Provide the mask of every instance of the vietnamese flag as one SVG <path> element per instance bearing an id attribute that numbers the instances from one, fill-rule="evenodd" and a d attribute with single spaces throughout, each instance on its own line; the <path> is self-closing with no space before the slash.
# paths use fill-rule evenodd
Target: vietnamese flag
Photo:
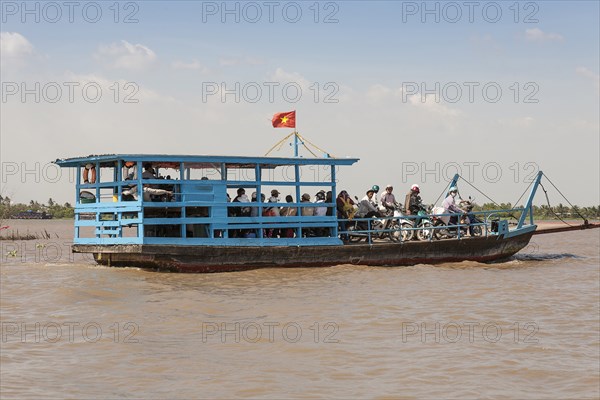
<path id="1" fill-rule="evenodd" d="M 288 112 L 283 112 L 275 114 L 272 119 L 272 124 L 274 128 L 295 128 L 296 110 Z"/>

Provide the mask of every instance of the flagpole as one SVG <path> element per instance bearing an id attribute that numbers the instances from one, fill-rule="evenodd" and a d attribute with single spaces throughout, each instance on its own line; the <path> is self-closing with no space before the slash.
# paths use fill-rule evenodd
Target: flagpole
<path id="1" fill-rule="evenodd" d="M 297 125 L 296 110 L 294 110 L 294 153 L 294 157 L 299 157 L 299 148 L 298 150 L 299 145 L 297 128 L 296 123 Z"/>
<path id="2" fill-rule="evenodd" d="M 298 140 L 298 135 L 296 129 L 294 131 L 294 157 L 298 157 L 298 145 L 299 147 Z"/>

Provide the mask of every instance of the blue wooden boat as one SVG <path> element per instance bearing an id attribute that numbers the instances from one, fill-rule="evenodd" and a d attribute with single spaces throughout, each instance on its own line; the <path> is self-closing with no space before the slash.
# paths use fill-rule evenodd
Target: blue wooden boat
<path id="1" fill-rule="evenodd" d="M 532 200 L 542 175 L 538 174 L 524 207 L 508 210 L 521 213 L 517 226 L 510 226 L 507 220 L 493 220 L 498 211 L 481 212 L 482 236 L 440 240 L 395 242 L 375 239 L 375 233 L 367 231 L 368 240 L 357 244 L 346 244 L 340 238 L 335 208 L 337 169 L 357 163 L 355 158 L 252 157 L 169 155 L 113 154 L 55 160 L 60 167 L 76 168 L 74 237 L 73 252 L 92 253 L 98 263 L 110 266 L 127 266 L 184 272 L 214 272 L 244 270 L 265 267 L 318 267 L 345 264 L 384 266 L 414 265 L 420 263 L 432 264 L 470 260 L 484 262 L 508 258 L 525 247 L 536 230 L 532 214 Z M 228 201 L 241 187 L 248 192 L 268 193 L 273 189 L 293 196 L 293 203 L 280 204 L 296 209 L 296 216 L 265 216 L 262 212 L 274 204 L 261 202 L 249 203 Z M 314 202 L 297 202 L 304 191 L 313 193 L 317 190 L 332 191 L 334 201 L 318 205 L 335 211 L 326 216 L 302 215 L 304 207 L 316 207 Z M 268 233 L 278 230 L 289 234 L 276 236 Z M 254 209 L 254 214 L 239 212 L 249 208 Z M 317 236 L 309 232 L 327 232 Z M 458 182 L 458 175 L 451 184 Z"/>

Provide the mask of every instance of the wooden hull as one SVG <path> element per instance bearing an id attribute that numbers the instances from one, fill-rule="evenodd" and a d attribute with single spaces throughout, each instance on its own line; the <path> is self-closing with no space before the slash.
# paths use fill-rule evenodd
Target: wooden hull
<path id="1" fill-rule="evenodd" d="M 73 252 L 92 253 L 99 264 L 110 266 L 135 267 L 182 272 L 193 272 L 200 273 L 234 271 L 271 267 L 321 267 L 345 264 L 380 266 L 403 266 L 419 264 L 433 264 L 466 261 L 488 262 L 508 258 L 527 246 L 533 234 L 533 231 L 506 238 L 499 236 L 494 236 L 423 242 L 414 241 L 402 243 L 385 242 L 373 244 L 356 244 L 336 246 L 284 247 L 179 246 L 157 245 L 73 245 Z"/>

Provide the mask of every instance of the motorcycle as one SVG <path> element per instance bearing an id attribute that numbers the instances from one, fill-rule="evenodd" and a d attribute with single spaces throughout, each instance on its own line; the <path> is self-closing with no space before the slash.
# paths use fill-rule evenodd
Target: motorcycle
<path id="1" fill-rule="evenodd" d="M 402 204 L 396 202 L 391 210 L 393 213 L 393 219 L 389 220 L 389 227 L 392 231 L 391 234 L 394 241 L 411 241 L 414 237 L 414 231 L 410 228 L 413 228 L 413 222 L 409 219 L 405 218 L 405 216 L 402 212 Z"/>
<path id="2" fill-rule="evenodd" d="M 393 225 L 394 219 L 387 218 L 388 215 L 380 210 L 380 214 L 384 217 L 373 217 L 370 221 L 364 220 L 360 220 L 353 219 L 348 221 L 346 228 L 348 232 L 348 240 L 353 243 L 359 242 L 363 239 L 368 240 L 369 237 L 383 239 L 387 238 L 393 241 L 398 241 L 399 237 L 394 235 L 396 232 L 390 230 Z M 357 203 L 359 200 L 356 196 Z M 368 230 L 371 232 L 366 232 Z"/>
<path id="3" fill-rule="evenodd" d="M 483 222 L 477 218 L 476 215 L 471 212 L 474 206 L 473 200 L 470 196 L 468 200 L 461 199 L 458 207 L 466 212 L 460 215 L 460 222 L 461 236 L 466 236 L 468 232 L 471 237 L 482 236 L 482 228 L 480 224 Z M 451 216 L 441 214 L 446 214 L 444 207 L 434 207 L 432 216 L 433 226 L 437 229 L 434 229 L 434 238 L 439 239 L 455 238 L 458 236 L 457 232 L 457 228 L 447 228 L 448 225 L 456 225 L 456 222 L 450 224 L 450 220 Z"/>
<path id="4" fill-rule="evenodd" d="M 471 212 L 474 207 L 474 200 L 469 196 L 468 200 L 461 200 L 459 204 L 460 208 L 466 211 L 466 215 L 464 213 L 461 219 L 461 224 L 466 224 L 468 227 L 469 235 L 473 237 L 476 236 L 481 236 L 483 231 L 482 228 L 482 222 L 476 215 Z"/>
<path id="5" fill-rule="evenodd" d="M 432 239 L 434 232 L 433 225 L 430 219 L 431 207 L 426 207 L 422 204 L 420 204 L 416 219 L 412 220 L 413 226 L 416 222 L 417 231 L 416 229 L 416 235 L 417 239 L 423 241 Z"/>

